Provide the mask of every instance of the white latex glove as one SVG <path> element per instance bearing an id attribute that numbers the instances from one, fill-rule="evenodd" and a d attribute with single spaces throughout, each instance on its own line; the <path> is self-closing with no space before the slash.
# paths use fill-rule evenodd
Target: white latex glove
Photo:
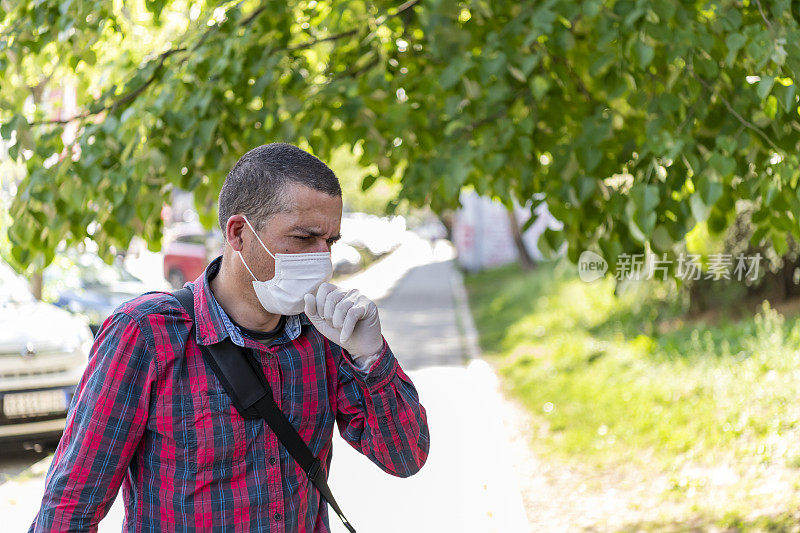
<path id="1" fill-rule="evenodd" d="M 309 293 L 304 296 L 305 312 L 312 323 L 322 335 L 343 348 L 361 365 L 374 360 L 383 347 L 383 343 L 377 305 L 355 289 L 346 291 L 326 282 L 321 284 L 314 295 Z"/>

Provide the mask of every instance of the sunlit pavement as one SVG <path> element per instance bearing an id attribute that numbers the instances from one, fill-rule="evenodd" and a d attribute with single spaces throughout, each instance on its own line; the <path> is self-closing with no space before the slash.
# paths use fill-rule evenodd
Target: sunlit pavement
<path id="1" fill-rule="evenodd" d="M 460 286 L 453 262 L 453 248 L 447 241 L 438 241 L 434 246 L 410 233 L 399 248 L 363 272 L 341 283 L 342 287 L 355 287 L 379 304 L 383 333 L 400 363 L 414 382 L 427 413 L 431 437 L 431 448 L 427 463 L 417 475 L 404 479 L 388 475 L 344 442 L 336 431 L 330 485 L 345 513 L 360 533 L 418 532 L 440 532 L 444 531 L 521 533 L 529 531 L 513 466 L 516 462 L 504 413 L 506 405 L 497 388 L 497 378 L 485 362 L 468 358 L 469 347 L 460 334 L 456 319 L 457 307 L 453 296 Z M 0 514 L 8 531 L 25 531 L 39 507 L 49 457 L 40 461 L 20 476 L 0 486 Z M 100 524 L 99 531 L 120 531 L 123 514 L 122 499 L 119 495 L 108 515 Z M 332 512 L 331 529 L 336 533 L 346 531 Z"/>
<path id="2" fill-rule="evenodd" d="M 431 448 L 427 463 L 417 475 L 404 479 L 390 476 L 353 449 L 335 431 L 330 486 L 346 515 L 359 532 L 492 532 L 513 533 L 529 531 L 509 452 L 508 433 L 502 420 L 503 400 L 497 389 L 497 379 L 488 365 L 480 360 L 469 361 L 457 326 L 453 292 L 458 289 L 458 278 L 454 271 L 452 246 L 443 240 L 433 246 L 412 236 L 390 258 L 341 285 L 356 287 L 379 303 L 383 332 L 394 353 L 417 387 L 422 404 L 426 408 L 431 436 Z M 332 514 L 330 522 L 334 533 L 347 532 L 336 516 Z M 386 291 L 387 279 L 395 282 Z"/>

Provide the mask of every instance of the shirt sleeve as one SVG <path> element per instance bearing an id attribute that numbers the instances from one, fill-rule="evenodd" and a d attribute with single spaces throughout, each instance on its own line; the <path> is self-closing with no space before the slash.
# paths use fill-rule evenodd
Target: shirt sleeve
<path id="1" fill-rule="evenodd" d="M 404 373 L 384 338 L 383 349 L 367 371 L 356 367 L 347 351 L 331 343 L 332 348 L 341 350 L 342 355 L 338 370 L 339 388 L 337 394 L 337 422 L 340 433 L 346 441 L 388 473 L 400 477 L 408 477 L 419 471 L 426 461 L 429 450 L 429 435 L 426 411 L 420 402 L 416 388 L 409 377 Z"/>
<path id="2" fill-rule="evenodd" d="M 97 531 L 97 524 L 107 513 L 116 496 L 132 457 L 143 434 L 149 411 L 150 393 L 156 378 L 156 365 L 142 331 L 135 320 L 123 313 L 116 313 L 107 319 L 98 333 L 91 349 L 88 363 L 70 406 L 65 429 L 47 473 L 44 496 L 39 511 L 30 528 L 31 532 Z"/>

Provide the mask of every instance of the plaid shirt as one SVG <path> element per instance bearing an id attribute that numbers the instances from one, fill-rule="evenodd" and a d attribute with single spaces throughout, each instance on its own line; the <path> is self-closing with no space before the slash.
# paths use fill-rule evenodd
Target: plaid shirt
<path id="1" fill-rule="evenodd" d="M 190 338 L 191 321 L 173 295 L 151 291 L 125 304 L 104 322 L 91 349 L 89 363 L 70 406 L 66 427 L 47 474 L 44 501 L 29 531 L 96 531 L 122 484 L 126 531 L 252 531 L 276 533 L 329 531 L 328 507 L 263 419 L 242 419 L 214 374 L 205 364 L 197 344 L 209 345 L 230 336 L 261 362 L 277 403 L 322 463 L 326 477 L 330 469 L 334 421 L 344 439 L 388 473 L 404 478 L 417 472 L 426 460 L 429 448 L 427 416 L 412 382 L 400 367 L 385 340 L 381 354 L 366 372 L 356 367 L 345 350 L 323 337 L 303 314 L 288 317 L 283 335 L 266 346 L 241 335 L 215 300 L 208 283 L 220 266 L 218 257 L 193 284 L 197 336 Z"/>

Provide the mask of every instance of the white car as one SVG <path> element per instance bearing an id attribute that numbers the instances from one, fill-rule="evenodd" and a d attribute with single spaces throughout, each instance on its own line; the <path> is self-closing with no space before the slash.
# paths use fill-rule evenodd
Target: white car
<path id="1" fill-rule="evenodd" d="M 86 322 L 55 306 L 36 300 L 30 292 L 26 281 L 20 277 L 6 264 L 0 261 L 0 443 L 34 444 L 55 442 L 59 439 L 65 425 L 68 407 L 86 365 L 93 338 Z"/>
<path id="2" fill-rule="evenodd" d="M 342 238 L 340 242 L 359 248 L 365 248 L 374 256 L 379 256 L 387 253 L 399 246 L 406 232 L 406 220 L 403 216 L 383 217 L 362 213 L 348 213 L 343 215 L 341 223 L 341 232 Z"/>
<path id="3" fill-rule="evenodd" d="M 363 261 L 361 255 L 357 249 L 340 241 L 333 244 L 331 248 L 331 259 L 333 267 L 333 271 L 334 275 L 340 275 L 349 274 L 357 271 L 361 268 Z"/>

